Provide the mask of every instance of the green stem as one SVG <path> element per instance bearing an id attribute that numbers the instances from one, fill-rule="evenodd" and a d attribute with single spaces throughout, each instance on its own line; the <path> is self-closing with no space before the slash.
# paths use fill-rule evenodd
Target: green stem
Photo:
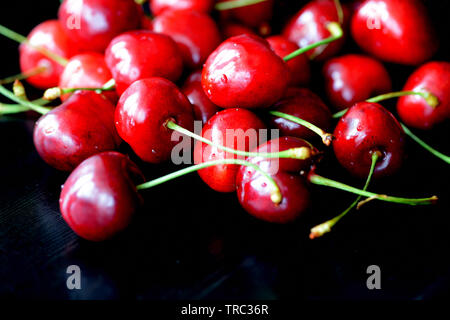
<path id="1" fill-rule="evenodd" d="M 24 43 L 29 46 L 38 51 L 52 60 L 63 66 L 67 65 L 68 61 L 68 60 L 50 51 L 43 47 L 39 46 L 35 46 L 29 43 L 28 39 L 22 35 L 21 35 L 14 31 L 2 25 L 0 25 L 0 34 L 10 39 L 19 43 Z"/>
<path id="2" fill-rule="evenodd" d="M 438 158 L 444 161 L 448 164 L 450 164 L 450 157 L 438 151 L 430 146 L 410 131 L 411 130 L 402 123 L 400 123 L 404 131 L 408 136 L 425 149 Z"/>
<path id="3" fill-rule="evenodd" d="M 28 70 L 27 72 L 22 73 L 12 76 L 0 80 L 0 83 L 1 85 L 8 84 L 12 83 L 17 80 L 23 80 L 41 73 L 45 71 L 47 69 L 44 67 L 36 67 L 36 68 Z"/>
<path id="4" fill-rule="evenodd" d="M 97 88 L 92 87 L 78 88 L 65 88 L 55 87 L 47 89 L 44 94 L 44 98 L 48 100 L 53 100 L 59 98 L 61 95 L 66 94 L 73 93 L 79 91 L 95 91 L 96 93 L 100 93 L 104 91 L 108 91 L 115 90 L 115 80 L 111 79 L 102 87 L 101 88 L 97 87 Z"/>
<path id="5" fill-rule="evenodd" d="M 18 105 L 9 105 L 0 103 L 0 115 L 3 115 L 14 114 L 29 111 L 29 108 L 24 106 Z"/>
<path id="6" fill-rule="evenodd" d="M 386 195 L 378 194 L 371 192 L 362 190 L 327 178 L 323 177 L 311 172 L 308 177 L 309 181 L 314 184 L 331 187 L 359 195 L 369 198 L 374 198 L 378 200 L 389 202 L 411 205 L 426 205 L 433 204 L 439 199 L 435 196 L 427 198 L 409 198 L 395 197 Z"/>
<path id="7" fill-rule="evenodd" d="M 340 25 L 336 22 L 332 22 L 328 23 L 327 28 L 331 34 L 331 36 L 330 37 L 309 45 L 305 47 L 299 49 L 291 53 L 283 58 L 285 62 L 286 62 L 308 51 L 316 48 L 323 45 L 328 44 L 332 42 L 337 40 L 343 36 L 343 31 Z"/>
<path id="8" fill-rule="evenodd" d="M 27 107 L 32 110 L 41 114 L 45 114 L 50 111 L 51 111 L 51 109 L 20 98 L 16 96 L 11 92 L 1 85 L 0 86 L 0 93 L 11 100 L 19 104 L 20 105 Z"/>
<path id="9" fill-rule="evenodd" d="M 290 158 L 302 160 L 309 158 L 311 155 L 311 148 L 303 147 L 290 149 L 278 152 L 267 153 L 249 152 L 237 150 L 220 145 L 213 142 L 182 127 L 170 120 L 166 122 L 166 127 L 170 129 L 212 146 L 227 152 L 241 156 L 248 157 L 280 158 Z"/>
<path id="10" fill-rule="evenodd" d="M 338 18 L 339 24 L 342 25 L 344 21 L 344 15 L 342 6 L 339 0 L 334 0 L 335 5 L 336 7 Z"/>
<path id="11" fill-rule="evenodd" d="M 252 5 L 266 1 L 268 0 L 235 0 L 233 1 L 229 1 L 221 2 L 216 4 L 215 7 L 216 10 L 221 11 L 233 9 Z"/>
<path id="12" fill-rule="evenodd" d="M 142 184 L 137 186 L 137 190 L 143 190 L 151 188 L 169 181 L 180 177 L 193 172 L 213 166 L 227 164 L 246 166 L 251 167 L 258 171 L 267 178 L 270 185 L 272 186 L 271 199 L 275 204 L 279 204 L 281 202 L 282 198 L 281 192 L 278 186 L 272 177 L 268 174 L 262 171 L 260 167 L 244 160 L 236 159 L 221 159 L 223 160 L 210 161 L 188 167 L 153 180 Z"/>
<path id="13" fill-rule="evenodd" d="M 282 112 L 276 111 L 269 111 L 269 114 L 288 120 L 301 125 L 309 129 L 314 132 L 321 137 L 324 144 L 328 146 L 330 145 L 333 139 L 333 135 L 324 131 L 324 130 L 307 121 L 302 119 Z"/>

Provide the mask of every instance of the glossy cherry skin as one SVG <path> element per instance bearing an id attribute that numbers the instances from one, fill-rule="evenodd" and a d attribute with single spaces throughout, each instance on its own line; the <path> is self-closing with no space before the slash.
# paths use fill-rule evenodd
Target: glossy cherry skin
<path id="1" fill-rule="evenodd" d="M 120 98 L 116 109 L 115 120 L 117 130 L 122 139 L 128 143 L 139 157 L 146 162 L 155 163 L 160 163 L 170 159 L 172 149 L 179 141 L 171 141 L 172 131 L 166 127 L 167 121 L 173 121 L 184 128 L 192 131 L 194 122 L 193 115 L 192 106 L 187 98 L 173 83 L 166 79 L 154 77 L 137 81 L 132 84 L 123 94 Z"/>
<path id="2" fill-rule="evenodd" d="M 273 223 L 288 223 L 294 221 L 303 213 L 307 210 L 310 204 L 310 194 L 303 177 L 299 175 L 300 170 L 308 171 L 312 160 L 275 159 L 269 159 L 258 157 L 249 157 L 247 161 L 258 165 L 261 169 L 270 174 L 277 184 L 281 192 L 282 200 L 280 204 L 274 204 L 270 197 L 272 189 L 265 176 L 251 167 L 241 166 L 236 177 L 237 191 L 238 200 L 244 209 L 256 218 Z M 292 148 L 305 147 L 309 147 L 313 148 L 309 143 L 301 139 L 290 137 L 282 137 L 278 139 L 271 140 L 257 148 L 254 152 L 272 152 L 276 150 L 282 151 Z"/>
<path id="3" fill-rule="evenodd" d="M 217 26 L 214 20 L 206 14 L 194 11 L 184 10 L 169 10 L 156 17 L 153 21 L 153 31 L 165 34 L 171 37 L 179 46 L 185 64 L 191 68 L 196 68 L 201 67 L 211 53 L 221 42 L 221 35 Z"/>
<path id="4" fill-rule="evenodd" d="M 121 95 L 131 84 L 137 80 L 153 77 L 162 77 L 175 82 L 181 76 L 183 65 L 182 57 L 177 45 L 169 36 L 146 30 L 139 31 L 131 31 L 120 35 L 112 40 L 105 53 L 105 60 L 116 82 L 116 86 L 117 92 Z"/>
<path id="5" fill-rule="evenodd" d="M 62 88 L 102 88 L 108 81 L 112 79 L 112 76 L 107 66 L 103 55 L 96 52 L 90 52 L 77 55 L 71 58 L 65 68 L 60 78 L 59 87 Z M 115 91 L 104 91 L 103 95 L 113 102 L 115 105 L 119 97 Z M 65 101 L 71 94 L 66 94 L 61 96 L 62 101 Z"/>
<path id="6" fill-rule="evenodd" d="M 402 90 L 408 91 L 420 91 L 425 90 L 435 96 L 439 101 L 438 107 L 431 107 L 422 97 L 416 96 L 404 96 L 399 99 L 397 105 L 397 112 L 401 120 L 407 125 L 416 128 L 426 130 L 433 128 L 436 125 L 450 118 L 450 62 L 435 61 L 424 64 L 411 74 Z"/>
<path id="7" fill-rule="evenodd" d="M 323 74 L 325 81 L 325 89 L 329 100 L 336 109 L 341 110 L 348 108 L 357 102 L 363 101 L 380 94 L 390 92 L 392 87 L 390 77 L 385 67 L 377 60 L 368 56 L 356 54 L 349 54 L 330 59 L 323 67 Z"/>
<path id="8" fill-rule="evenodd" d="M 115 152 L 105 152 L 93 156 L 83 161 L 71 174 L 63 186 L 59 201 L 61 214 L 66 222 L 75 233 L 86 240 L 95 241 L 103 241 L 111 238 L 126 228 L 130 223 L 135 212 L 143 201 L 136 189 L 136 184 L 144 182 L 143 174 L 136 165 L 125 155 Z"/>
<path id="9" fill-rule="evenodd" d="M 355 176 L 362 178 L 367 178 L 370 170 L 372 153 L 378 151 L 383 155 L 378 159 L 373 175 L 375 178 L 380 177 L 389 176 L 395 173 L 401 166 L 404 155 L 404 133 L 399 123 L 391 113 L 377 103 L 359 102 L 350 108 L 346 113 L 339 121 L 334 132 L 335 139 L 333 142 L 333 146 L 336 157 L 342 166 Z"/>
<path id="10" fill-rule="evenodd" d="M 234 108 L 221 111 L 211 118 L 203 128 L 201 136 L 217 144 L 222 145 L 238 150 L 248 151 L 256 147 L 259 142 L 259 130 L 266 128 L 263 122 L 254 114 L 250 111 L 243 109 Z M 235 165 L 224 164 L 211 167 L 198 171 L 199 175 L 205 183 L 213 189 L 219 192 L 233 192 L 236 188 L 236 176 L 239 166 Z M 194 160 L 196 164 L 205 162 L 226 159 L 236 159 L 240 157 L 197 141 L 194 151 Z M 248 133 L 247 139 L 242 135 Z"/>
<path id="11" fill-rule="evenodd" d="M 37 150 L 42 159 L 54 168 L 64 171 L 70 171 L 87 158 L 95 154 L 105 151 L 110 151 L 118 149 L 121 140 L 116 131 L 114 125 L 114 114 L 115 106 L 106 98 L 102 95 L 89 91 L 75 93 L 70 97 L 60 106 L 54 109 L 41 117 L 37 122 L 34 129 L 34 143 Z"/>
<path id="12" fill-rule="evenodd" d="M 214 4 L 214 0 L 150 0 L 150 6 L 151 12 L 156 16 L 160 15 L 167 10 L 188 10 L 200 12 L 205 13 L 209 13 L 212 9 Z"/>
<path id="13" fill-rule="evenodd" d="M 221 11 L 221 15 L 222 19 L 229 20 L 229 19 L 237 21 L 247 26 L 252 27 L 260 27 L 263 23 L 268 21 L 271 19 L 273 12 L 274 0 L 268 0 L 262 2 L 233 9 Z M 218 3 L 222 2 L 231 1 L 235 0 L 219 0 Z"/>
<path id="14" fill-rule="evenodd" d="M 19 50 L 21 71 L 24 73 L 32 71 L 40 67 L 46 67 L 45 71 L 36 75 L 27 78 L 28 82 L 37 88 L 44 89 L 57 86 L 62 72 L 64 68 L 61 64 L 49 58 L 26 44 L 21 44 Z M 64 58 L 68 59 L 77 53 L 78 49 L 64 32 L 62 28 L 57 20 L 49 20 L 40 24 L 33 29 L 27 38 L 31 45 L 44 48 Z"/>
<path id="15" fill-rule="evenodd" d="M 286 38 L 295 43 L 302 48 L 330 37 L 331 35 L 327 28 L 327 24 L 331 22 L 339 22 L 338 12 L 335 4 L 333 0 L 314 0 L 307 3 L 289 22 L 283 30 L 283 34 Z M 317 48 L 310 50 L 306 53 L 308 57 L 315 57 L 316 60 L 324 60 L 336 54 L 343 46 L 345 40 L 344 37 L 325 46 L 321 46 Z M 345 5 L 343 5 L 344 19 L 344 30 L 347 23 L 349 15 L 349 11 Z"/>
<path id="16" fill-rule="evenodd" d="M 351 26 L 352 35 L 355 40 L 362 49 L 382 60 L 390 62 L 411 65 L 417 65 L 431 58 L 438 48 L 438 42 L 430 20 L 423 4 L 418 0 L 366 0 L 357 10 L 352 19 Z"/>
<path id="17" fill-rule="evenodd" d="M 298 117 L 309 122 L 326 131 L 330 130 L 332 119 L 332 115 L 329 109 L 319 97 L 308 89 L 304 88 L 289 88 L 284 98 L 282 99 L 274 105 L 274 110 Z M 299 137 L 299 138 L 308 139 L 315 137 L 316 135 L 313 131 L 303 126 L 283 118 L 272 116 L 270 120 L 271 127 L 278 128 L 281 135 Z"/>
<path id="18" fill-rule="evenodd" d="M 290 71 L 290 86 L 303 86 L 309 83 L 310 77 L 310 71 L 309 60 L 305 53 L 291 60 L 286 63 Z M 300 48 L 294 43 L 288 40 L 282 36 L 271 36 L 266 39 L 275 53 L 282 58 L 295 51 Z"/>
<path id="19" fill-rule="evenodd" d="M 221 44 L 209 57 L 203 69 L 202 78 L 203 89 L 212 102 L 223 108 L 262 108 L 270 106 L 281 98 L 287 88 L 290 77 L 289 69 L 283 60 L 272 51 L 268 42 L 261 38 L 245 34 L 230 38 Z"/>
<path id="20" fill-rule="evenodd" d="M 201 121 L 204 125 L 219 109 L 216 105 L 211 102 L 203 90 L 201 83 L 201 70 L 194 72 L 187 78 L 182 88 L 182 91 L 190 101 L 193 107 L 194 115 L 195 120 Z"/>
<path id="21" fill-rule="evenodd" d="M 103 52 L 114 37 L 126 31 L 137 29 L 140 23 L 140 11 L 134 0 L 65 0 L 61 5 L 58 14 L 59 20 L 67 35 L 84 51 L 94 51 Z"/>

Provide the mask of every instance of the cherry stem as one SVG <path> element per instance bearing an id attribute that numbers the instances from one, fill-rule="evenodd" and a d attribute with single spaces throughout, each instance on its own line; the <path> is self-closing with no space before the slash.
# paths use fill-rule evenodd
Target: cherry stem
<path id="1" fill-rule="evenodd" d="M 371 98 L 366 100 L 366 102 L 368 102 L 375 103 L 394 98 L 405 96 L 413 95 L 417 95 L 423 97 L 430 106 L 434 108 L 435 107 L 439 105 L 439 101 L 436 96 L 426 91 L 400 91 L 396 92 L 393 92 L 380 95 Z M 333 118 L 339 118 L 341 117 L 347 112 L 348 108 L 338 112 L 333 115 Z"/>
<path id="2" fill-rule="evenodd" d="M 395 197 L 382 194 L 378 194 L 353 187 L 321 176 L 311 172 L 308 177 L 308 179 L 311 183 L 319 185 L 326 186 L 334 188 L 352 193 L 366 197 L 373 197 L 379 200 L 389 202 L 411 205 L 425 205 L 434 204 L 438 200 L 437 196 L 433 196 L 428 198 L 409 198 Z"/>
<path id="3" fill-rule="evenodd" d="M 40 105 L 18 97 L 1 85 L 0 86 L 0 94 L 4 95 L 6 97 L 22 106 L 28 107 L 30 109 L 41 114 L 45 114 L 51 110 L 50 108 L 44 107 Z"/>
<path id="4" fill-rule="evenodd" d="M 333 135 L 324 131 L 324 130 L 309 122 L 300 118 L 284 113 L 277 111 L 269 111 L 270 114 L 293 122 L 301 125 L 309 129 L 314 132 L 322 138 L 322 142 L 329 147 L 333 139 Z"/>
<path id="5" fill-rule="evenodd" d="M 148 0 L 135 0 L 135 3 L 139 5 L 141 5 L 145 4 Z"/>
<path id="6" fill-rule="evenodd" d="M 282 201 L 282 197 L 281 192 L 276 182 L 270 175 L 265 172 L 258 166 L 254 164 L 244 160 L 236 159 L 221 159 L 223 160 L 218 160 L 206 162 L 188 167 L 153 180 L 136 186 L 137 190 L 143 190 L 151 188 L 169 181 L 182 176 L 199 170 L 218 165 L 230 164 L 251 167 L 258 171 L 267 178 L 269 183 L 273 189 L 271 193 L 271 199 L 273 203 L 278 204 Z"/>
<path id="7" fill-rule="evenodd" d="M 219 11 L 223 11 L 238 8 L 252 5 L 267 1 L 268 0 L 235 0 L 233 1 L 227 1 L 218 3 L 215 5 L 215 9 Z"/>
<path id="8" fill-rule="evenodd" d="M 312 154 L 312 149 L 307 147 L 292 148 L 284 151 L 268 153 L 248 152 L 234 149 L 223 146 L 215 143 L 180 126 L 174 122 L 170 120 L 166 122 L 166 127 L 170 129 L 212 146 L 216 147 L 222 150 L 239 156 L 250 157 L 277 158 L 290 158 L 294 159 L 303 160 L 310 158 Z"/>
<path id="9" fill-rule="evenodd" d="M 12 105 L 4 104 L 0 103 L 0 115 L 4 115 L 21 113 L 24 112 L 29 111 L 29 108 L 21 105 Z"/>
<path id="10" fill-rule="evenodd" d="M 29 70 L 23 73 L 18 74 L 13 76 L 8 77 L 0 80 L 0 83 L 1 85 L 8 84 L 12 83 L 17 80 L 23 80 L 28 78 L 39 74 L 45 71 L 46 69 L 46 67 L 41 66 Z"/>
<path id="11" fill-rule="evenodd" d="M 438 151 L 426 143 L 414 134 L 411 131 L 411 130 L 402 123 L 400 123 L 404 131 L 408 136 L 425 149 L 438 158 L 444 161 L 448 164 L 450 164 L 450 157 Z"/>
<path id="12" fill-rule="evenodd" d="M 284 57 L 283 60 L 286 62 L 308 51 L 316 48 L 320 46 L 328 44 L 339 39 L 343 36 L 343 31 L 339 23 L 335 22 L 329 22 L 326 27 L 332 35 L 330 37 L 304 47 L 297 50 Z"/>
<path id="13" fill-rule="evenodd" d="M 339 221 L 358 204 L 362 197 L 360 194 L 355 201 L 345 210 L 340 214 L 332 219 L 318 225 L 311 229 L 310 239 L 314 239 L 320 237 L 329 232 L 330 232 L 332 227 Z M 372 159 L 370 170 L 366 181 L 364 186 L 362 190 L 366 191 L 369 185 L 373 175 L 376 164 L 381 154 L 378 150 L 372 154 Z"/>
<path id="14" fill-rule="evenodd" d="M 47 89 L 44 93 L 44 98 L 48 100 L 53 100 L 60 97 L 60 96 L 64 94 L 73 93 L 79 91 L 94 91 L 97 93 L 101 93 L 104 91 L 110 91 L 115 90 L 115 83 L 114 79 L 110 79 L 103 87 L 99 87 L 95 88 L 94 87 L 76 88 L 65 88 L 55 87 Z"/>
<path id="15" fill-rule="evenodd" d="M 344 21 L 344 15 L 342 6 L 340 2 L 340 0 L 334 0 L 335 5 L 336 7 L 338 18 L 339 23 L 342 25 Z"/>
<path id="16" fill-rule="evenodd" d="M 2 25 L 0 25 L 0 34 L 10 39 L 19 43 L 24 43 L 29 46 L 38 51 L 52 60 L 63 66 L 67 66 L 68 60 L 61 56 L 50 51 L 43 47 L 39 46 L 32 45 L 28 40 L 27 38 L 6 27 Z"/>

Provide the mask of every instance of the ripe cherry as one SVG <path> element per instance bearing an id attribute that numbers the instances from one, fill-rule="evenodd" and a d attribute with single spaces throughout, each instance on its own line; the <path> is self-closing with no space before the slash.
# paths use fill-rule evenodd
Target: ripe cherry
<path id="1" fill-rule="evenodd" d="M 30 77 L 26 80 L 34 86 L 43 89 L 53 87 L 58 85 L 61 74 L 67 61 L 63 61 L 52 59 L 31 46 L 44 48 L 62 58 L 69 59 L 78 52 L 77 48 L 65 33 L 57 20 L 50 20 L 42 23 L 35 27 L 28 36 L 29 45 L 22 43 L 20 47 L 20 62 L 21 72 L 26 73 L 42 67 L 44 71 L 36 75 Z"/>
<path id="2" fill-rule="evenodd" d="M 63 218 L 74 232 L 84 239 L 92 241 L 101 241 L 109 239 L 126 228 L 130 223 L 134 213 L 139 206 L 142 200 L 136 189 L 136 185 L 144 181 L 143 174 L 135 164 L 126 156 L 116 152 L 105 152 L 93 156 L 82 162 L 71 174 L 63 186 L 59 202 Z"/>
<path id="3" fill-rule="evenodd" d="M 258 34 L 250 28 L 232 21 L 225 21 L 221 23 L 220 29 L 222 33 L 224 39 L 227 39 L 232 37 L 241 35 L 246 34 L 256 36 L 258 36 Z"/>
<path id="4" fill-rule="evenodd" d="M 131 84 L 137 80 L 153 77 L 161 77 L 166 78 L 172 81 L 176 81 L 181 76 L 183 64 L 181 54 L 176 43 L 168 35 L 159 34 L 146 30 L 132 31 L 120 35 L 112 40 L 105 53 L 105 60 L 115 80 L 117 92 L 121 95 Z"/>
<path id="5" fill-rule="evenodd" d="M 191 68 L 197 68 L 203 65 L 210 54 L 221 42 L 221 35 L 214 20 L 206 14 L 194 11 L 184 10 L 169 10 L 156 17 L 153 21 L 153 31 L 165 34 L 173 38 L 179 47 L 185 64 Z"/>
<path id="6" fill-rule="evenodd" d="M 290 77 L 288 68 L 285 62 L 271 50 L 269 43 L 261 38 L 249 35 L 241 35 L 230 38 L 221 44 L 209 57 L 203 69 L 202 80 L 203 89 L 212 102 L 223 108 L 261 108 L 270 106 L 281 98 L 285 92 Z"/>
<path id="7" fill-rule="evenodd" d="M 360 102 L 350 108 L 339 121 L 334 132 L 335 139 L 333 143 L 334 151 L 337 158 L 341 165 L 354 175 L 361 178 L 366 178 L 369 172 L 371 164 L 372 153 L 376 152 L 380 152 L 380 156 L 375 167 L 374 174 L 374 178 L 391 175 L 397 171 L 401 166 L 404 154 L 404 133 L 401 126 L 392 114 L 380 105 L 376 103 Z"/>
<path id="8" fill-rule="evenodd" d="M 385 61 L 410 65 L 417 65 L 431 58 L 438 48 L 438 42 L 430 20 L 423 4 L 418 0 L 405 1 L 391 0 L 367 0 L 361 4 L 352 18 L 351 27 L 352 36 L 361 48 L 367 52 Z"/>
<path id="9" fill-rule="evenodd" d="M 356 54 L 349 54 L 330 59 L 323 67 L 323 73 L 325 80 L 325 88 L 329 101 L 339 110 L 347 108 L 358 102 L 363 101 L 373 96 L 383 94 L 391 91 L 391 81 L 388 73 L 384 66 L 379 61 L 367 56 Z"/>
<path id="10" fill-rule="evenodd" d="M 249 111 L 244 109 L 233 108 L 221 111 L 211 118 L 203 128 L 202 137 L 212 141 L 217 144 L 225 146 L 236 150 L 249 151 L 256 147 L 259 141 L 259 130 L 266 128 L 264 124 L 256 115 Z M 236 185 L 236 176 L 239 166 L 226 164 L 203 169 L 198 172 L 203 181 L 213 189 L 220 192 L 231 192 L 235 191 Z M 195 163 L 200 163 L 224 159 L 235 159 L 236 155 L 224 151 L 197 141 L 194 151 L 194 157 Z"/>
<path id="11" fill-rule="evenodd" d="M 218 0 L 216 7 L 220 10 L 222 19 L 227 20 L 235 20 L 247 26 L 252 27 L 259 27 L 263 24 L 271 19 L 273 12 L 274 0 L 268 0 L 260 2 L 255 4 L 242 6 L 233 9 L 221 10 L 220 5 L 236 0 Z"/>
<path id="12" fill-rule="evenodd" d="M 114 37 L 126 31 L 139 28 L 141 13 L 136 3 L 132 0 L 65 0 L 61 5 L 58 15 L 60 23 L 69 37 L 84 51 L 94 51 L 103 52 Z"/>
<path id="13" fill-rule="evenodd" d="M 214 2 L 213 0 L 150 0 L 150 6 L 151 12 L 156 16 L 160 15 L 167 10 L 188 10 L 200 12 L 205 13 L 209 13 L 212 9 Z"/>
<path id="14" fill-rule="evenodd" d="M 201 71 L 196 71 L 191 74 L 187 79 L 182 87 L 182 91 L 190 101 L 193 107 L 194 115 L 195 120 L 200 120 L 204 125 L 219 109 L 216 105 L 212 103 L 203 90 L 201 82 Z"/>
<path id="15" fill-rule="evenodd" d="M 286 62 L 287 65 L 290 70 L 290 86 L 303 86 L 309 83 L 310 77 L 310 71 L 309 60 L 306 54 L 302 54 L 291 60 Z M 271 36 L 266 39 L 276 54 L 282 58 L 299 49 L 299 47 L 294 43 L 288 40 L 282 36 Z"/>
<path id="16" fill-rule="evenodd" d="M 443 62 L 433 61 L 423 65 L 411 74 L 404 87 L 403 90 L 408 91 L 425 91 L 430 93 L 437 97 L 439 104 L 434 107 L 430 106 L 424 98 L 416 95 L 406 96 L 402 97 L 398 100 L 397 109 L 398 114 L 401 120 L 411 127 L 427 130 L 444 121 L 450 117 L 450 62 Z"/>
<path id="17" fill-rule="evenodd" d="M 103 55 L 95 52 L 87 52 L 75 56 L 70 59 L 63 72 L 61 75 L 59 85 L 60 88 L 95 88 L 104 86 L 112 77 L 112 76 L 107 66 Z M 106 91 L 103 94 L 116 105 L 118 98 L 116 91 Z M 64 101 L 71 95 L 69 94 L 65 94 L 60 97 Z"/>
<path id="18" fill-rule="evenodd" d="M 193 129 L 193 115 L 192 106 L 187 98 L 173 83 L 166 79 L 154 77 L 137 81 L 132 84 L 123 94 L 120 98 L 116 109 L 115 120 L 117 130 L 122 139 L 128 143 L 139 157 L 146 162 L 155 163 L 164 162 L 170 158 L 172 149 L 178 142 L 176 141 L 171 141 L 172 131 L 166 125 L 168 121 L 172 121 L 184 128 L 191 130 Z"/>
<path id="19" fill-rule="evenodd" d="M 290 21 L 283 30 L 283 34 L 286 38 L 295 43 L 301 48 L 329 37 L 330 33 L 326 25 L 331 22 L 337 22 L 341 23 L 339 12 L 340 9 L 336 6 L 336 2 L 332 0 L 314 0 L 305 5 Z M 345 39 L 342 38 L 325 46 L 321 46 L 313 50 L 307 51 L 307 56 L 311 58 L 313 57 L 318 60 L 324 60 L 336 54 L 343 46 Z M 346 6 L 341 6 L 343 15 L 343 24 L 346 25 L 348 20 L 349 12 Z"/>
<path id="20" fill-rule="evenodd" d="M 73 170 L 77 165 L 90 156 L 105 151 L 115 150 L 120 146 L 121 141 L 114 127 L 114 114 L 115 106 L 106 98 L 102 95 L 97 94 L 93 92 L 83 91 L 72 95 L 60 106 L 42 116 L 37 122 L 34 129 L 34 144 L 39 154 L 45 162 L 57 169 L 65 171 Z"/>

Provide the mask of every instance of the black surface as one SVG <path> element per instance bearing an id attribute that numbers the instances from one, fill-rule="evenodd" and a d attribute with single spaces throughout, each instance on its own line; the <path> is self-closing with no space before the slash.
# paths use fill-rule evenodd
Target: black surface
<path id="1" fill-rule="evenodd" d="M 373 182 L 371 190 L 406 196 L 426 196 L 436 194 L 442 199 L 435 207 L 414 207 L 372 202 L 359 212 L 354 212 L 340 223 L 330 235 L 314 241 L 308 240 L 309 228 L 337 214 L 353 200 L 353 195 L 313 186 L 315 206 L 304 218 L 293 224 L 284 226 L 272 225 L 255 220 L 241 209 L 234 194 L 224 195 L 213 192 L 194 174 L 145 192 L 146 203 L 129 229 L 113 240 L 102 243 L 90 243 L 75 236 L 61 218 L 58 207 L 59 191 L 68 175 L 56 171 L 42 162 L 33 147 L 32 134 L 35 116 L 29 115 L 0 118 L 0 297 L 55 299 L 271 299 L 285 298 L 306 299 L 402 299 L 443 298 L 449 295 L 450 265 L 447 259 L 450 241 L 448 235 L 449 219 L 449 168 L 412 143 L 408 146 L 409 156 L 400 172 L 389 179 Z M 0 3 L 0 22 L 26 35 L 36 23 L 55 17 L 59 1 L 22 1 L 15 7 L 9 0 Z M 1 39 L 0 79 L 18 72 L 17 46 L 9 40 Z M 427 1 L 434 21 L 438 24 L 441 39 L 449 39 L 448 1 Z M 330 153 L 321 166 L 321 174 L 355 185 L 363 184 L 353 179 L 336 165 Z M 444 125 L 431 133 L 420 133 L 422 137 L 446 153 L 450 153 L 448 126 Z M 382 273 L 382 290 L 369 291 L 366 287 L 366 268 L 373 264 L 380 265 Z M 69 291 L 66 287 L 66 268 L 74 263 L 82 269 L 82 290 Z M 388 65 L 396 90 L 400 90 L 412 68 Z M 148 179 L 176 169 L 169 165 L 155 166 L 137 163 L 144 168 Z M 448 45 L 444 43 L 436 58 L 448 60 L 449 55 Z M 320 92 L 320 79 L 317 75 L 320 66 L 315 65 L 314 87 Z M 354 45 L 350 42 L 345 49 L 355 51 Z M 278 9 L 279 19 L 285 19 Z"/>

